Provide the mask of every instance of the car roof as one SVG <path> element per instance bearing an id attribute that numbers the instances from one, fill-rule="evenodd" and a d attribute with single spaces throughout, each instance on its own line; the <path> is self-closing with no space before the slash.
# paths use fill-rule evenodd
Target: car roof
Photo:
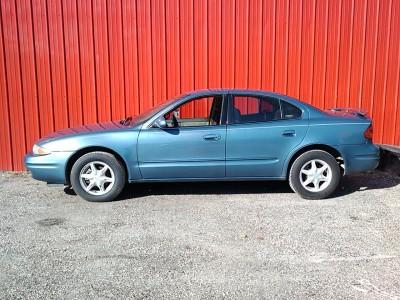
<path id="1" fill-rule="evenodd" d="M 215 88 L 216 89 L 206 89 L 196 90 L 191 92 L 185 93 L 185 96 L 199 96 L 215 94 L 228 94 L 230 93 L 244 95 L 248 95 L 248 94 L 272 96 L 287 97 L 286 95 L 281 94 L 263 90 L 249 89 L 222 89 L 224 88 L 219 89 Z"/>

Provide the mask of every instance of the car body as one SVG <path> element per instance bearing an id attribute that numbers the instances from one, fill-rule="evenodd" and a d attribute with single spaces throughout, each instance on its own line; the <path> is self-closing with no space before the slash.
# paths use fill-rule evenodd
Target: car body
<path id="1" fill-rule="evenodd" d="M 372 129 L 372 120 L 360 111 L 345 109 L 323 111 L 291 97 L 270 92 L 254 90 L 221 89 L 196 91 L 181 96 L 137 117 L 125 119 L 119 122 L 107 122 L 59 131 L 39 140 L 35 146 L 34 151 L 25 156 L 25 166 L 32 174 L 33 178 L 51 183 L 71 185 L 71 169 L 80 156 L 96 151 L 110 153 L 123 165 L 127 182 L 172 181 L 249 180 L 287 180 L 291 166 L 298 156 L 310 150 L 320 150 L 331 154 L 342 168 L 341 173 L 348 174 L 375 169 L 379 161 L 379 150 L 365 134 Z M 196 116 L 198 111 L 203 111 L 202 116 Z"/>

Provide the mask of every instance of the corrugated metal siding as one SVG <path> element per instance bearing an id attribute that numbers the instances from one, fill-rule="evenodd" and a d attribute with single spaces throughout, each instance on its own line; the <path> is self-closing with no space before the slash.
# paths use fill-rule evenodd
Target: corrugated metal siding
<path id="1" fill-rule="evenodd" d="M 264 0 L 137 0 L 2 0 L 0 7 L 1 16 L 0 57 L 0 169 L 23 170 L 22 158 L 38 138 L 61 128 L 120 118 L 128 114 L 137 114 L 163 101 L 186 91 L 205 88 L 228 87 L 266 89 L 294 96 L 321 108 L 350 106 L 367 109 L 374 118 L 375 130 L 375 142 L 400 145 L 399 77 L 400 73 L 400 0 Z M 193 108 L 200 112 L 207 108 L 206 104 Z"/>

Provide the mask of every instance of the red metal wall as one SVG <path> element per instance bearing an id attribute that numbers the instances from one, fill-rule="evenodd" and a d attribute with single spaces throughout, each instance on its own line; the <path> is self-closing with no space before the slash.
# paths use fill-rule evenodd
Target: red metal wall
<path id="1" fill-rule="evenodd" d="M 399 75 L 400 69 L 400 0 L 146 0 L 1 0 L 0 75 L 0 169 L 23 170 L 22 157 L 38 138 L 50 132 L 66 127 L 120 118 L 128 114 L 135 114 L 188 90 L 218 87 L 234 87 L 273 90 L 296 97 L 322 108 L 351 106 L 367 109 L 374 118 L 376 142 L 400 145 Z"/>

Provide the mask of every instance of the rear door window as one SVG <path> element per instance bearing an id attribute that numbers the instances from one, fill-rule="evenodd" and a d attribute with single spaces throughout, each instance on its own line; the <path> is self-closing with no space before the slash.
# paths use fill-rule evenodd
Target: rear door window
<path id="1" fill-rule="evenodd" d="M 280 107 L 279 100 L 271 97 L 247 96 L 238 96 L 233 96 L 233 123 L 243 123 L 262 122 L 266 122 L 281 119 L 281 112 Z"/>
<path id="2" fill-rule="evenodd" d="M 302 112 L 300 109 L 293 105 L 285 101 L 281 100 L 282 119 L 297 119 L 301 117 L 302 113 Z"/>
<path id="3" fill-rule="evenodd" d="M 233 95 L 232 123 L 238 124 L 243 123 L 266 122 L 281 120 L 297 119 L 301 117 L 302 111 L 297 107 L 283 100 L 277 98 L 266 96 L 257 96 Z"/>

